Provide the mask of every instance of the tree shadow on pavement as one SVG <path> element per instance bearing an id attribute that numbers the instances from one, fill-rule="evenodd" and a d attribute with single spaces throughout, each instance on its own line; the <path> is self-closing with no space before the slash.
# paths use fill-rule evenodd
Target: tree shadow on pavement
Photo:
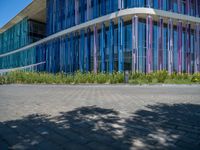
<path id="1" fill-rule="evenodd" d="M 172 105 L 164 104 L 157 104 L 155 105 L 149 105 L 142 109 L 132 113 L 130 116 L 122 117 L 119 112 L 112 109 L 106 109 L 93 106 L 77 108 L 68 112 L 61 112 L 59 116 L 53 117 L 47 115 L 35 114 L 27 116 L 22 119 L 2 122 L 0 122 L 0 149 L 4 150 L 5 149 L 48 149 L 65 149 L 69 150 L 86 149 L 102 150 L 111 149 L 115 150 L 120 149 L 128 150 L 131 149 L 136 149 L 140 150 L 148 149 L 152 150 L 159 149 L 200 149 L 200 105 L 188 104 L 176 104 Z"/>

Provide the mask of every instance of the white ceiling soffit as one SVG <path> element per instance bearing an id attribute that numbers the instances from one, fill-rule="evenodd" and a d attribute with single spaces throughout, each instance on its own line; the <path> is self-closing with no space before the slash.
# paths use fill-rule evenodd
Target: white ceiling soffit
<path id="1" fill-rule="evenodd" d="M 35 21 L 44 22 L 45 24 L 46 20 L 46 0 L 33 0 L 33 2 L 32 2 L 25 8 L 13 18 L 6 24 L 0 29 L 0 33 L 1 33 L 12 27 L 14 25 L 19 22 L 23 19 L 27 17 L 30 19 L 37 20 Z"/>

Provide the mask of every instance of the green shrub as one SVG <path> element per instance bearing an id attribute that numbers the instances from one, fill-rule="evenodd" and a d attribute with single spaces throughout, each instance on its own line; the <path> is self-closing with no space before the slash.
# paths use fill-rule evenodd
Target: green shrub
<path id="1" fill-rule="evenodd" d="M 113 79 L 114 78 L 115 79 L 115 83 L 124 83 L 124 74 L 119 72 L 118 72 L 114 73 Z"/>
<path id="2" fill-rule="evenodd" d="M 176 79 L 177 73 L 175 72 L 173 73 L 169 76 L 169 79 Z"/>
<path id="3" fill-rule="evenodd" d="M 200 83 L 200 73 L 197 73 L 193 74 L 192 79 L 191 77 L 191 82 L 198 83 Z"/>
<path id="4" fill-rule="evenodd" d="M 95 83 L 96 79 L 95 77 L 97 75 L 95 74 L 92 72 L 93 73 L 88 72 L 86 76 L 87 78 L 87 83 Z"/>
<path id="5" fill-rule="evenodd" d="M 149 82 L 147 83 L 152 83 L 154 77 L 153 73 L 148 74 L 146 76 L 146 80 Z"/>
<path id="6" fill-rule="evenodd" d="M 107 75 L 108 80 L 109 78 L 108 83 L 112 84 L 123 83 L 124 83 L 124 74 L 119 72 L 115 72 L 112 74 L 107 74 Z"/>
<path id="7" fill-rule="evenodd" d="M 115 84 L 120 83 L 124 83 L 124 73 L 115 72 L 111 74 L 103 73 L 98 73 L 96 74 L 92 72 L 84 73 L 82 73 L 78 71 L 76 73 L 72 74 L 65 74 L 63 73 L 53 74 L 42 72 L 32 72 L 18 71 L 14 71 L 0 76 L 0 84 L 8 84 L 17 83 L 22 84 L 20 83 L 27 84 L 69 84 L 90 83 L 97 83 L 101 84 L 106 83 Z M 148 74 L 140 73 L 131 73 L 129 77 L 129 83 L 132 84 L 149 84 L 156 83 L 177 84 L 183 84 L 200 83 L 200 73 L 192 74 L 194 75 L 189 75 L 185 73 L 181 74 L 174 73 L 170 75 L 168 75 L 167 71 L 160 71 Z"/>
<path id="8" fill-rule="evenodd" d="M 75 83 L 77 84 L 78 83 L 87 83 L 87 76 L 86 78 L 87 74 L 82 74 L 82 73 L 78 71 L 78 73 L 77 71 L 74 75 L 74 80 L 73 78 L 74 82 Z"/>
<path id="9" fill-rule="evenodd" d="M 72 75 L 66 75 L 63 79 L 63 83 L 66 84 L 72 84 L 74 81 L 74 79 Z"/>
<path id="10" fill-rule="evenodd" d="M 183 74 L 177 74 L 175 78 L 175 79 L 180 80 L 185 80 L 183 79 L 188 78 Z"/>
<path id="11" fill-rule="evenodd" d="M 137 73 L 133 73 L 131 74 L 129 79 L 131 80 L 140 79 L 144 78 L 145 76 L 145 74 L 143 73 L 135 72 Z"/>
<path id="12" fill-rule="evenodd" d="M 96 75 L 96 83 L 103 84 L 103 83 L 107 83 L 109 79 L 108 80 L 108 75 L 104 73 L 100 73 Z"/>
<path id="13" fill-rule="evenodd" d="M 129 83 L 132 84 L 138 84 L 142 83 L 138 80 L 131 79 L 130 81 L 129 79 Z"/>
<path id="14" fill-rule="evenodd" d="M 0 84 L 6 84 L 5 81 L 5 77 L 4 76 L 0 76 Z"/>
<path id="15" fill-rule="evenodd" d="M 158 83 L 164 83 L 168 76 L 168 72 L 164 70 L 162 71 L 155 72 L 155 78 L 157 79 Z"/>

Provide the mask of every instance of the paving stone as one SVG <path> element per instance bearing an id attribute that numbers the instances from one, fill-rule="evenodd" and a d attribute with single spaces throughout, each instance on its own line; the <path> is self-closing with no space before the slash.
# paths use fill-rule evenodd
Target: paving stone
<path id="1" fill-rule="evenodd" d="M 8 150 L 9 146 L 8 143 L 7 143 L 1 139 L 0 140 L 0 149 L 3 150 Z"/>
<path id="2" fill-rule="evenodd" d="M 45 140 L 41 142 L 35 146 L 35 149 L 39 149 L 43 150 L 44 148 L 44 150 L 48 149 L 49 150 L 60 150 L 63 148 L 59 146 L 54 144 L 55 143 L 53 143 Z"/>
<path id="3" fill-rule="evenodd" d="M 200 91 L 200 85 L 182 86 L 164 86 L 160 85 L 150 86 L 109 85 L 74 85 L 76 86 L 64 85 L 2 85 L 0 89 L 0 149 L 36 149 L 63 149 L 70 150 L 79 149 L 96 150 L 100 149 L 119 150 L 153 150 L 200 149 Z"/>
<path id="4" fill-rule="evenodd" d="M 65 143 L 62 147 L 67 150 L 89 150 L 89 147 L 85 145 L 78 144 L 76 143 L 71 142 L 69 143 Z"/>
<path id="5" fill-rule="evenodd" d="M 112 147 L 109 147 L 111 146 L 103 144 L 96 142 L 90 142 L 92 143 L 88 143 L 87 146 L 89 147 L 93 150 L 113 150 L 116 148 Z"/>

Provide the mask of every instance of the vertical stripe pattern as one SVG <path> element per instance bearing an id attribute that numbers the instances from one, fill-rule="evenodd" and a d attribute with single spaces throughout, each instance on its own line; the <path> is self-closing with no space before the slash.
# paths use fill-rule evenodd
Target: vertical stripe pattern
<path id="1" fill-rule="evenodd" d="M 177 25 L 178 31 L 178 41 L 177 46 L 178 44 L 178 73 L 181 73 L 182 71 L 182 22 L 180 21 L 179 20 Z"/>
<path id="2" fill-rule="evenodd" d="M 138 58 L 138 16 L 134 16 L 132 19 L 132 72 L 134 72 L 138 71 L 138 63 L 139 65 Z"/>
<path id="3" fill-rule="evenodd" d="M 152 25 L 153 25 L 152 18 L 151 16 L 147 16 L 146 21 L 146 73 L 148 73 L 152 72 L 152 36 L 153 38 L 152 33 L 153 28 Z"/>

